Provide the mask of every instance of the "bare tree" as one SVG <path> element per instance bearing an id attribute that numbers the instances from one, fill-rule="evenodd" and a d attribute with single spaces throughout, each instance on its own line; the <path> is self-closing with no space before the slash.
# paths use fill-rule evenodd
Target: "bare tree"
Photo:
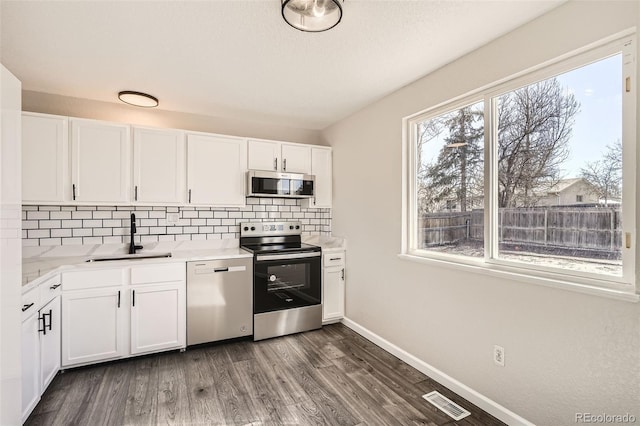
<path id="1" fill-rule="evenodd" d="M 607 205 L 612 198 L 621 196 L 622 186 L 622 153 L 623 153 L 621 140 L 618 140 L 612 144 L 606 146 L 606 151 L 602 159 L 597 161 L 589 162 L 581 169 L 581 176 L 593 185 L 595 194 Z"/>
<path id="2" fill-rule="evenodd" d="M 530 85 L 504 95 L 499 98 L 498 112 L 499 116 L 498 133 L 498 183 L 499 187 L 498 202 L 500 207 L 530 206 L 535 205 L 538 193 L 543 189 L 551 187 L 560 180 L 560 166 L 568 158 L 569 150 L 568 143 L 570 139 L 575 116 L 579 111 L 579 105 L 572 94 L 565 94 L 556 78 Z"/>

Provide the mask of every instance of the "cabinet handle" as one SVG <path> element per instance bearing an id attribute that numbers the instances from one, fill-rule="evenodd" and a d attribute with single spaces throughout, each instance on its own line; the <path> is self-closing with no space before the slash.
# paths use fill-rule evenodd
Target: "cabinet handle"
<path id="1" fill-rule="evenodd" d="M 191 203 L 191 197 L 192 191 L 193 190 L 189 189 L 188 194 L 188 203 Z"/>
<path id="2" fill-rule="evenodd" d="M 314 207 L 316 204 L 316 196 L 315 198 L 314 196 L 313 201 Z"/>
<path id="3" fill-rule="evenodd" d="M 22 310 L 22 312 L 25 312 L 26 311 L 34 305 L 34 303 L 29 303 L 31 304 L 23 305 Z"/>
<path id="4" fill-rule="evenodd" d="M 46 336 L 46 317 L 45 319 L 46 314 L 43 314 L 42 316 L 38 318 L 39 323 L 42 322 L 42 328 L 38 328 L 38 332 L 42 332 L 44 336 L 45 334 Z"/>
<path id="5" fill-rule="evenodd" d="M 73 200 L 76 200 L 76 185 L 74 184 L 72 184 L 72 194 Z"/>
<path id="6" fill-rule="evenodd" d="M 135 290 L 132 290 L 132 306 L 135 307 Z"/>
<path id="7" fill-rule="evenodd" d="M 52 290 L 54 290 L 61 286 L 61 284 L 56 284 L 52 286 L 50 286 L 51 291 Z"/>
<path id="8" fill-rule="evenodd" d="M 138 201 L 138 187 L 137 184 L 134 188 L 134 201 Z"/>
<path id="9" fill-rule="evenodd" d="M 344 282 L 345 276 L 345 270 L 343 267 L 342 272 L 342 279 Z"/>
<path id="10" fill-rule="evenodd" d="M 277 166 L 278 160 L 276 157 L 274 160 L 274 170 L 278 171 L 276 170 L 278 170 Z"/>
<path id="11" fill-rule="evenodd" d="M 342 259 L 339 257 L 336 258 L 330 258 L 330 261 L 334 261 Z"/>
<path id="12" fill-rule="evenodd" d="M 286 159 L 287 158 L 283 159 L 283 171 L 286 171 Z"/>
<path id="13" fill-rule="evenodd" d="M 51 331 L 51 325 L 53 317 L 53 310 L 51 309 L 49 309 L 49 313 L 47 314 L 42 314 L 42 326 L 45 330 L 44 331 L 45 336 L 47 333 L 47 332 L 46 328 L 49 327 L 49 331 Z M 47 325 L 47 315 L 49 318 L 49 325 Z"/>
<path id="14" fill-rule="evenodd" d="M 119 290 L 118 292 L 117 303 L 117 307 L 120 308 L 121 296 L 121 294 Z"/>

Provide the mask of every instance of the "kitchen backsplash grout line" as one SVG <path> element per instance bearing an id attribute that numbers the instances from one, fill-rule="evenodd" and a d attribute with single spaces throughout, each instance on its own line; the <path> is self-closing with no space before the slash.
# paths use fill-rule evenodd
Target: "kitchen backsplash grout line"
<path id="1" fill-rule="evenodd" d="M 131 212 L 136 213 L 137 225 L 137 234 L 142 242 L 195 240 L 239 238 L 239 224 L 248 221 L 271 221 L 290 220 L 301 221 L 304 235 L 331 235 L 331 208 L 307 208 L 301 206 L 301 200 L 261 198 L 248 198 L 246 207 L 218 208 L 214 207 L 136 206 L 50 206 L 24 205 L 22 209 L 23 246 L 39 246 L 82 244 L 125 243 L 130 239 L 129 220 Z M 169 223 L 167 214 L 177 214 L 177 221 Z"/>

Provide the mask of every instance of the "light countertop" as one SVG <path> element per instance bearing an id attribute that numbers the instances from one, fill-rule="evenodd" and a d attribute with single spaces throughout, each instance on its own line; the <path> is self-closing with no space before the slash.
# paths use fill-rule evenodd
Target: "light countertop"
<path id="1" fill-rule="evenodd" d="M 102 256 L 124 255 L 128 253 L 128 244 L 83 245 L 23 247 L 22 278 L 23 294 L 58 273 L 65 271 L 81 269 L 95 269 L 158 263 L 215 260 L 237 258 L 251 258 L 252 254 L 240 248 L 237 238 L 228 240 L 218 240 L 146 243 L 143 249 L 137 252 L 143 254 L 151 254 L 171 252 L 172 257 L 134 260 L 128 260 L 101 262 L 87 262 L 91 257 Z M 328 253 L 345 250 L 347 245 L 343 238 L 330 236 L 314 235 L 302 237 L 303 242 L 321 247 L 324 253 Z"/>
<path id="2" fill-rule="evenodd" d="M 307 244 L 316 245 L 321 247 L 324 253 L 328 253 L 346 250 L 346 240 L 343 238 L 334 236 L 316 235 L 306 236 L 302 235 L 302 241 Z"/>
<path id="3" fill-rule="evenodd" d="M 36 247 L 23 247 L 22 276 L 23 293 L 38 285 L 58 273 L 69 270 L 80 269 L 98 269 L 107 267 L 130 266 L 144 264 L 212 260 L 239 258 L 249 258 L 254 255 L 238 247 L 238 240 L 217 240 L 215 241 L 193 241 L 146 243 L 138 253 L 149 254 L 171 252 L 172 257 L 134 260 L 128 260 L 101 262 L 87 262 L 91 257 L 101 256 L 124 255 L 128 253 L 128 245 L 118 244 Z"/>

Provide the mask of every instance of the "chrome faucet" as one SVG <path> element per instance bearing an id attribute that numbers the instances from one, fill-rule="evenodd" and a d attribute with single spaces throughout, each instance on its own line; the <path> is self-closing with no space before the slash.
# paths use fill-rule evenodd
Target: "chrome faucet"
<path id="1" fill-rule="evenodd" d="M 134 213 L 131 213 L 131 238 L 129 250 L 129 254 L 135 254 L 137 249 L 141 249 L 144 247 L 141 245 L 136 245 L 134 242 L 134 238 L 136 231 L 136 226 L 135 222 L 136 218 Z"/>

